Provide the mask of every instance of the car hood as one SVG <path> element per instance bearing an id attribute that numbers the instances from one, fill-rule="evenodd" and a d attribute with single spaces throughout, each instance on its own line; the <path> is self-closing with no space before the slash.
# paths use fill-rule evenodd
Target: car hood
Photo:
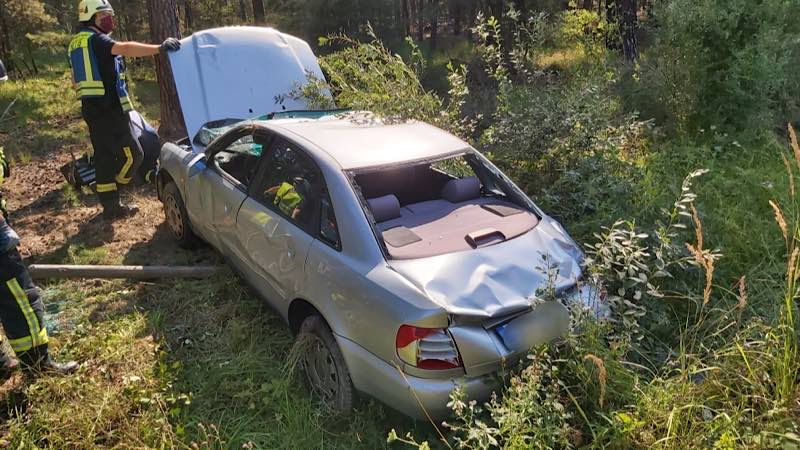
<path id="1" fill-rule="evenodd" d="M 560 293 L 574 286 L 582 274 L 583 253 L 558 223 L 545 216 L 542 221 L 528 233 L 503 243 L 474 250 L 412 260 L 389 260 L 392 269 L 409 281 L 434 302 L 441 306 L 451 314 L 479 319 L 500 317 L 529 308 L 540 290 L 550 286 Z"/>
<path id="2" fill-rule="evenodd" d="M 180 104 L 182 109 L 188 136 L 193 139 L 204 124 L 221 119 L 246 119 L 273 112 L 286 110 L 307 109 L 305 101 L 282 97 L 291 92 L 294 87 L 307 83 L 309 73 L 321 80 L 324 78 L 318 62 L 309 45 L 304 41 L 271 28 L 253 27 L 224 27 L 197 32 L 181 41 L 182 46 L 179 51 L 168 53 Z"/>

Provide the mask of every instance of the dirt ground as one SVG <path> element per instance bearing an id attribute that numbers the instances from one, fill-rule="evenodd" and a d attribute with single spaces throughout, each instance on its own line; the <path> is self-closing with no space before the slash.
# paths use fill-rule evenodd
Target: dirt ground
<path id="1" fill-rule="evenodd" d="M 188 252 L 179 248 L 172 239 L 165 224 L 162 204 L 158 201 L 154 185 L 126 188 L 121 191 L 123 201 L 137 205 L 140 211 L 136 216 L 109 223 L 102 219 L 100 206 L 94 193 L 87 188 L 82 191 L 76 191 L 67 185 L 59 169 L 71 160 L 71 155 L 62 153 L 49 158 L 33 157 L 30 162 L 13 166 L 11 177 L 1 186 L 10 212 L 10 222 L 21 238 L 20 251 L 27 263 L 78 263 L 82 253 L 90 262 L 112 264 L 187 264 L 216 258 L 209 249 Z"/>

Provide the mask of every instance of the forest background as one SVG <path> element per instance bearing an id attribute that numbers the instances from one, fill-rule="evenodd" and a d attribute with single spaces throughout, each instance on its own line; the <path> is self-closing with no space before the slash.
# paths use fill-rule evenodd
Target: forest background
<path id="1" fill-rule="evenodd" d="M 153 41 L 166 27 L 182 35 L 219 25 L 269 25 L 307 40 L 317 52 L 326 77 L 287 93 L 326 107 L 318 89 L 330 89 L 338 106 L 371 110 L 384 116 L 425 120 L 453 132 L 487 154 L 582 244 L 591 274 L 604 280 L 612 313 L 610 320 L 599 322 L 577 311 L 570 335 L 561 343 L 534 349 L 522 366 L 510 368 L 502 390 L 487 404 L 470 403 L 453 393 L 453 417 L 444 424 L 411 421 L 366 398 L 352 417 L 336 418 L 321 412 L 291 368 L 291 333 L 230 275 L 197 283 L 53 282 L 44 285 L 54 343 L 60 354 L 87 362 L 78 377 L 6 384 L 0 431 L 13 448 L 50 447 L 375 448 L 393 445 L 452 448 L 800 448 L 800 409 L 797 302 L 800 261 L 800 213 L 796 196 L 800 151 L 792 132 L 800 117 L 800 4 L 793 0 L 529 0 L 525 1 L 435 0 L 119 0 L 114 3 L 119 26 L 114 38 Z M 86 150 L 88 141 L 68 78 L 65 45 L 77 24 L 72 0 L 6 0 L 0 3 L 0 56 L 9 68 L 12 81 L 0 84 L 0 143 L 18 168 L 6 188 L 28 262 L 91 263 L 192 263 L 217 260 L 212 251 L 187 252 L 168 246 L 157 201 L 148 190 L 131 193 L 146 210 L 142 222 L 105 231 L 90 219 L 98 211 L 91 194 L 61 183 L 54 165 Z M 162 117 L 153 60 L 129 61 L 134 95 L 148 118 Z M 55 232 L 36 225 L 41 220 L 61 220 Z M 530 261 L 548 272 L 546 261 Z"/>

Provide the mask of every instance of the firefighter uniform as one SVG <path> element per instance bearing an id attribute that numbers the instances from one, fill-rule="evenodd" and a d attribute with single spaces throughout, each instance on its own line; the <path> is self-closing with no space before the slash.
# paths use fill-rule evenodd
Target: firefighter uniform
<path id="1" fill-rule="evenodd" d="M 56 363 L 50 357 L 48 351 L 48 335 L 43 318 L 44 309 L 38 289 L 34 285 L 17 249 L 19 238 L 15 231 L 7 224 L 5 208 L 0 221 L 0 320 L 11 347 L 27 370 L 47 370 L 63 373 L 71 373 L 79 366 L 74 362 L 63 364 Z M 0 349 L 0 375 L 6 375 L 17 366 Z M 4 155 L 0 148 L 0 184 L 9 173 Z"/>
<path id="2" fill-rule="evenodd" d="M 113 55 L 111 51 L 116 42 L 107 35 L 89 27 L 82 27 L 69 44 L 69 57 L 73 76 L 82 105 L 82 115 L 88 127 L 94 152 L 93 158 L 96 171 L 96 189 L 99 199 L 105 210 L 119 206 L 118 188 L 131 182 L 143 159 L 143 151 L 131 128 L 129 113 L 133 108 L 127 89 L 124 61 L 122 57 Z"/>
<path id="3" fill-rule="evenodd" d="M 48 342 L 48 336 L 43 319 L 43 306 L 38 290 L 33 283 L 17 249 L 19 240 L 17 235 L 4 219 L 0 219 L 0 267 L 1 280 L 0 289 L 0 319 L 11 347 L 22 361 L 31 364 L 39 358 L 30 356 L 32 353 L 45 354 Z"/>

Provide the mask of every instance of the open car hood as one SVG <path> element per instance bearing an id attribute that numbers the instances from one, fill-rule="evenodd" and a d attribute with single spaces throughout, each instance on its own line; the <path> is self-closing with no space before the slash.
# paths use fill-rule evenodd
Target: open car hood
<path id="1" fill-rule="evenodd" d="M 452 314 L 463 317 L 472 317 L 476 319 L 496 318 L 529 308 L 540 290 L 551 288 L 560 294 L 575 286 L 582 273 L 583 253 L 554 220 L 546 217 L 533 229 L 523 235 L 503 243 L 478 249 L 413 260 L 392 260 L 388 263 L 397 272 L 423 292 L 426 296 Z"/>
<path id="2" fill-rule="evenodd" d="M 189 138 L 193 139 L 204 124 L 221 119 L 245 119 L 278 111 L 308 108 L 304 101 L 287 98 L 281 103 L 277 98 L 291 92 L 294 87 L 307 83 L 309 73 L 320 79 L 324 78 L 318 62 L 309 45 L 304 41 L 271 28 L 253 27 L 224 27 L 197 32 L 181 41 L 182 45 L 180 51 L 168 53 Z"/>

